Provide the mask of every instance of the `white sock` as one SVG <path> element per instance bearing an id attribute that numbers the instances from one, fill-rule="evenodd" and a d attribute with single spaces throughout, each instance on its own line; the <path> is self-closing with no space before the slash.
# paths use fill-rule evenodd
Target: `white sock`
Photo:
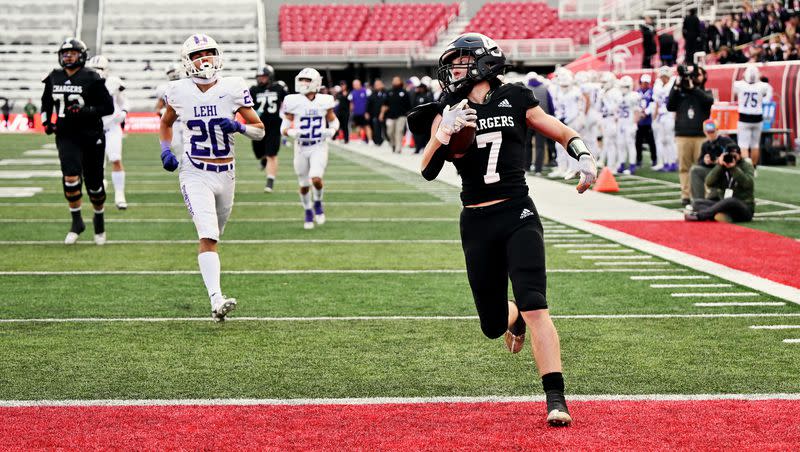
<path id="1" fill-rule="evenodd" d="M 322 201 L 323 197 L 323 192 L 324 188 L 322 188 L 318 189 L 312 186 L 313 200 L 316 201 Z"/>
<path id="2" fill-rule="evenodd" d="M 220 281 L 221 264 L 218 253 L 214 252 L 204 252 L 199 254 L 198 255 L 198 263 L 209 297 L 212 297 L 217 294 L 221 294 Z"/>
<path id="3" fill-rule="evenodd" d="M 300 194 L 301 204 L 302 204 L 304 209 L 308 210 L 312 209 L 311 192 L 303 194 Z"/>
<path id="4" fill-rule="evenodd" d="M 125 171 L 112 171 L 112 185 L 113 183 L 115 193 L 123 193 L 125 186 Z"/>

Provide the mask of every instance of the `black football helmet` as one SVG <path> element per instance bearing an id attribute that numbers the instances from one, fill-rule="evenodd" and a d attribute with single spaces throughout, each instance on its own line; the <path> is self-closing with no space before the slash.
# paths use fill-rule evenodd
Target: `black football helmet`
<path id="1" fill-rule="evenodd" d="M 71 37 L 64 40 L 57 51 L 58 55 L 59 65 L 63 68 L 76 68 L 84 66 L 86 62 L 88 49 L 85 43 L 79 39 L 74 37 Z M 65 63 L 63 59 L 63 53 L 70 50 L 74 50 L 79 52 L 79 57 L 74 63 Z"/>
<path id="2" fill-rule="evenodd" d="M 490 81 L 497 78 L 497 76 L 503 74 L 507 66 L 505 55 L 497 44 L 491 38 L 479 33 L 466 33 L 459 36 L 448 45 L 439 59 L 439 66 L 437 70 L 437 76 L 442 88 L 446 93 L 467 92 L 479 81 Z M 466 76 L 454 81 L 451 73 L 454 68 L 461 68 L 466 69 Z M 465 56 L 473 57 L 473 62 L 466 64 L 454 64 L 455 60 Z"/>
<path id="3" fill-rule="evenodd" d="M 265 65 L 260 68 L 259 69 L 256 74 L 256 77 L 263 76 L 267 76 L 268 78 L 271 83 L 274 79 L 274 68 L 270 65 Z"/>

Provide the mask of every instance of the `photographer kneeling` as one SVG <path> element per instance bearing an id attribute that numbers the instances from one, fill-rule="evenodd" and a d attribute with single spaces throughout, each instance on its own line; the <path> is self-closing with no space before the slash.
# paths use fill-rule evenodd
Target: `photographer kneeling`
<path id="1" fill-rule="evenodd" d="M 681 65 L 678 69 L 679 76 L 670 92 L 667 104 L 667 111 L 676 112 L 675 123 L 675 141 L 677 149 L 679 166 L 679 177 L 681 188 L 681 202 L 685 206 L 690 205 L 690 186 L 689 171 L 691 166 L 699 159 L 702 144 L 705 140 L 703 130 L 703 121 L 710 117 L 711 108 L 714 102 L 712 92 L 705 90 L 707 73 L 702 67 L 696 67 L 690 72 L 687 66 Z"/>
<path id="2" fill-rule="evenodd" d="M 713 219 L 723 222 L 744 222 L 752 220 L 755 207 L 754 194 L 754 168 L 752 164 L 742 158 L 740 150 L 737 145 L 729 146 L 718 158 L 716 166 L 709 172 L 705 180 L 705 185 L 711 188 L 717 188 L 723 195 L 722 200 L 700 199 L 693 203 L 694 212 L 685 214 L 685 220 L 690 221 L 704 221 Z"/>
<path id="3" fill-rule="evenodd" d="M 729 136 L 719 135 L 717 125 L 714 120 L 708 119 L 703 124 L 703 130 L 707 139 L 702 145 L 699 160 L 690 168 L 690 182 L 691 198 L 692 202 L 704 199 L 720 200 L 721 194 L 716 188 L 707 189 L 705 182 L 707 176 L 714 167 L 719 156 L 728 148 L 737 145 Z M 691 205 L 686 207 L 691 209 Z"/>

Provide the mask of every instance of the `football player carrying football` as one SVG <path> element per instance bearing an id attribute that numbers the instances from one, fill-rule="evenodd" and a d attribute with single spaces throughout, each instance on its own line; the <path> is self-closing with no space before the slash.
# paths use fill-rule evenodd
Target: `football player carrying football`
<path id="1" fill-rule="evenodd" d="M 422 175 L 428 180 L 435 179 L 449 154 L 448 145 L 451 137 L 465 127 L 476 127 L 476 139 L 462 157 L 452 160 L 462 180 L 461 200 L 464 206 L 459 221 L 468 277 L 483 333 L 491 339 L 505 335 L 505 345 L 514 354 L 522 349 L 527 324 L 532 334 L 532 351 L 542 381 L 547 402 L 547 421 L 552 425 L 569 425 L 572 420 L 565 402 L 559 338 L 548 311 L 546 296 L 546 281 L 543 230 L 538 213 L 528 193 L 525 177 L 524 141 L 528 127 L 560 143 L 576 161 L 581 177 L 577 188 L 580 194 L 590 187 L 596 176 L 595 162 L 589 150 L 576 132 L 543 111 L 531 90 L 520 84 L 503 84 L 498 77 L 506 69 L 506 58 L 495 42 L 482 34 L 468 33 L 460 36 L 448 45 L 439 60 L 438 78 L 446 94 L 440 103 L 417 107 L 408 118 L 411 128 L 430 127 L 431 137 L 426 146 L 421 165 Z M 509 301 L 506 294 L 510 276 L 516 300 Z M 465 99 L 465 108 L 459 108 Z"/>
<path id="2" fill-rule="evenodd" d="M 265 134 L 261 121 L 253 108 L 254 104 L 244 80 L 239 77 L 218 77 L 223 65 L 221 49 L 210 36 L 195 33 L 184 42 L 181 53 L 184 68 L 189 77 L 170 82 L 164 96 L 167 111 L 162 115 L 159 135 L 163 168 L 172 172 L 180 167 L 179 178 L 182 195 L 196 228 L 199 240 L 198 264 L 210 299 L 213 320 L 219 322 L 236 307 L 236 300 L 222 295 L 220 285 L 220 260 L 217 251 L 217 244 L 233 207 L 235 182 L 234 161 L 234 134 L 238 132 L 253 140 L 261 140 Z M 179 161 L 171 151 L 172 127 L 177 118 L 181 119 L 183 130 L 183 152 Z M 235 116 L 238 112 L 247 124 L 237 123 Z"/>

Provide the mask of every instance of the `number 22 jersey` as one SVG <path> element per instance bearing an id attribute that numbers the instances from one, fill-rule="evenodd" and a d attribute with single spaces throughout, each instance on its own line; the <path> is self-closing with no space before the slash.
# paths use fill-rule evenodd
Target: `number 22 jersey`
<path id="1" fill-rule="evenodd" d="M 182 123 L 184 151 L 192 157 L 203 158 L 234 158 L 234 134 L 223 133 L 220 126 L 225 119 L 234 119 L 238 109 L 244 107 L 252 107 L 254 104 L 248 88 L 241 77 L 222 77 L 214 85 L 204 93 L 190 78 L 173 81 L 168 84 L 164 98 L 166 103 L 174 109 Z"/>
<path id="2" fill-rule="evenodd" d="M 462 187 L 461 198 L 463 205 L 471 205 L 499 199 L 524 197 L 529 193 L 525 178 L 525 142 L 527 130 L 526 116 L 528 109 L 538 106 L 539 102 L 530 89 L 519 83 L 502 85 L 494 90 L 487 102 L 483 104 L 476 104 L 470 101 L 469 106 L 477 111 L 477 123 L 476 138 L 463 157 L 454 159 L 453 163 L 462 179 Z M 460 99 L 444 99 L 441 106 L 457 104 Z"/>
<path id="3" fill-rule="evenodd" d="M 290 114 L 294 115 L 293 122 L 293 127 L 299 129 L 299 134 L 295 142 L 301 146 L 311 146 L 320 143 L 324 140 L 322 134 L 322 129 L 327 127 L 326 116 L 329 109 L 334 108 L 335 104 L 333 96 L 319 93 L 315 95 L 313 100 L 308 99 L 307 95 L 299 94 L 290 94 L 284 99 L 283 108 L 284 113 Z"/>

